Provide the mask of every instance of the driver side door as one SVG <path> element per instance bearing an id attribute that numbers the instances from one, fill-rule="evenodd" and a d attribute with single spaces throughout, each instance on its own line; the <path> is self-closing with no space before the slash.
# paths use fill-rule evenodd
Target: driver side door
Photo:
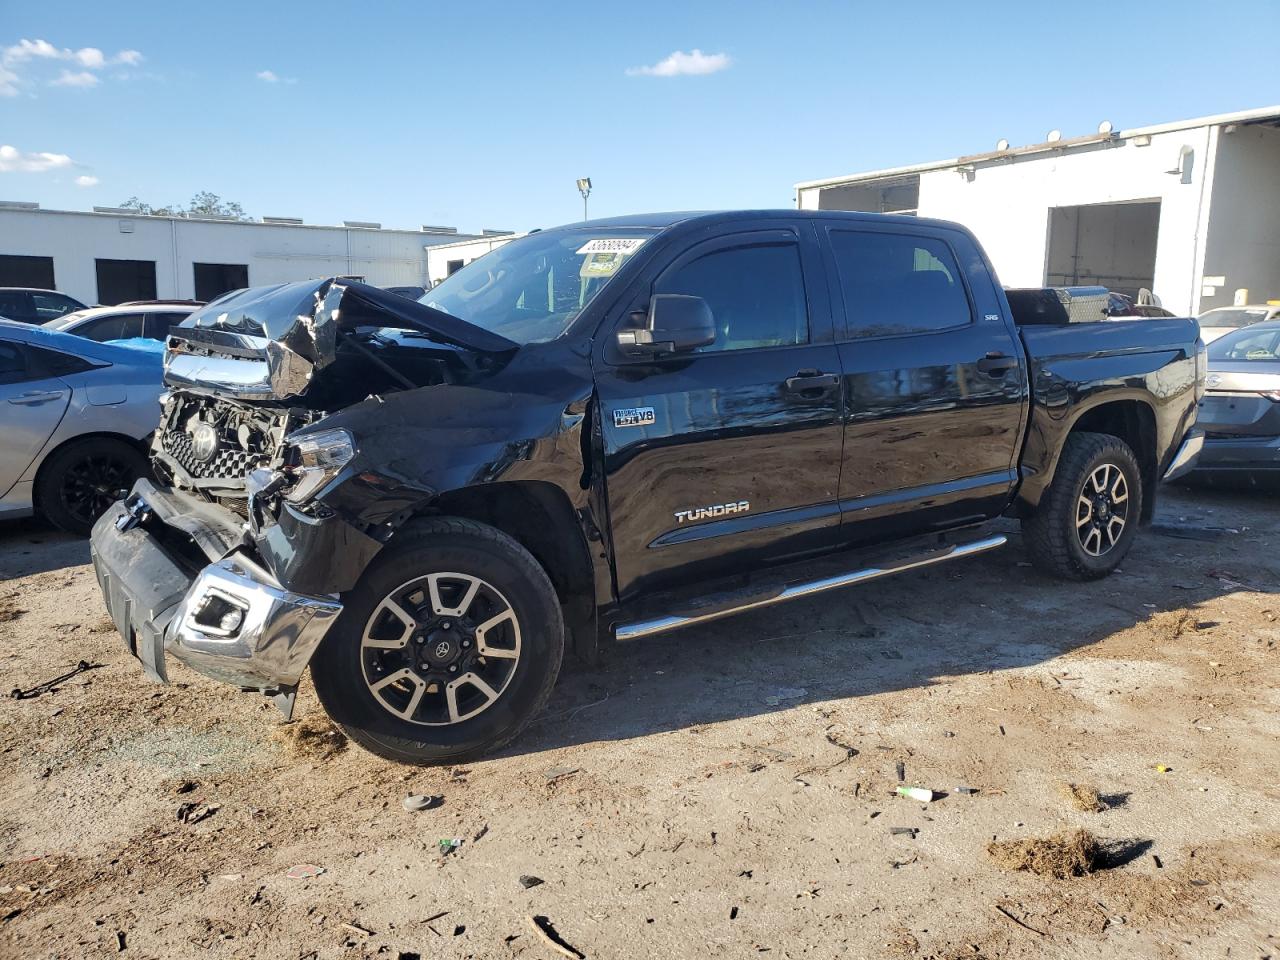
<path id="1" fill-rule="evenodd" d="M 816 238 L 806 224 L 769 229 L 739 230 L 685 248 L 659 268 L 610 329 L 597 372 L 606 486 L 618 600 L 708 577 L 734 573 L 828 547 L 839 534 L 838 489 L 842 447 L 841 402 L 842 380 Z M 655 293 L 703 297 L 710 309 L 718 332 L 714 343 L 683 353 L 633 363 L 610 353 L 610 343 Z"/>

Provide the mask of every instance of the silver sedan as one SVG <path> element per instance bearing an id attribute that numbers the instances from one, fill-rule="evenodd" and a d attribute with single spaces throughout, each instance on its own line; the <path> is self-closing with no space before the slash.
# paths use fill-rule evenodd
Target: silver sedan
<path id="1" fill-rule="evenodd" d="M 84 535 L 111 503 L 123 496 L 148 469 L 147 442 L 159 419 L 158 399 L 162 389 L 162 350 L 148 351 L 98 342 L 0 318 L 0 518 L 20 517 L 38 513 L 63 530 Z"/>
<path id="2" fill-rule="evenodd" d="M 1280 320 L 1254 324 L 1231 332 L 1210 344 L 1208 350 L 1209 364 L 1205 395 L 1198 411 L 1197 425 L 1205 430 L 1206 438 L 1194 475 L 1203 479 L 1233 475 L 1249 479 L 1280 470 Z"/>

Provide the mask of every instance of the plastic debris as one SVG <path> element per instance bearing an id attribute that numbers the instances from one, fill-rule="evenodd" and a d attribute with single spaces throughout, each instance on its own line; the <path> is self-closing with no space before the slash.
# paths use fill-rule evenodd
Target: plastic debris
<path id="1" fill-rule="evenodd" d="M 312 864 L 300 864 L 292 867 L 286 872 L 286 877 L 290 879 L 309 879 L 317 877 L 326 872 L 326 868 Z"/>
<path id="2" fill-rule="evenodd" d="M 954 792 L 965 795 L 973 795 L 979 793 L 979 788 L 975 788 L 967 786 L 955 786 Z"/>
<path id="3" fill-rule="evenodd" d="M 524 889 L 529 889 L 543 884 L 544 882 L 541 878 L 531 875 L 520 875 L 519 882 Z"/>
<path id="4" fill-rule="evenodd" d="M 455 837 L 453 838 L 443 838 L 438 841 L 438 845 L 442 854 L 447 854 L 461 846 L 463 842 L 462 838 Z"/>
<path id="5" fill-rule="evenodd" d="M 890 827 L 890 835 L 906 835 L 914 839 L 919 831 L 919 828 L 911 827 Z"/>
<path id="6" fill-rule="evenodd" d="M 406 811 L 410 812 L 428 810 L 441 805 L 443 801 L 441 797 L 426 795 L 409 794 L 402 801 L 402 805 Z"/>
<path id="7" fill-rule="evenodd" d="M 1172 767 L 1162 764 L 1158 764 L 1155 766 L 1155 770 L 1160 773 L 1167 773 L 1172 771 Z"/>
<path id="8" fill-rule="evenodd" d="M 895 789 L 895 793 L 904 797 L 921 802 L 927 803 L 932 801 L 935 797 L 934 791 L 926 788 L 900 786 Z"/>

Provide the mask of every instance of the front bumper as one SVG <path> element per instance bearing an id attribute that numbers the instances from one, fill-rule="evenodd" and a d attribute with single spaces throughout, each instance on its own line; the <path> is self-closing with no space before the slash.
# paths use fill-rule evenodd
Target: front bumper
<path id="1" fill-rule="evenodd" d="M 1203 430 L 1198 429 L 1192 429 L 1187 434 L 1162 478 L 1166 482 L 1178 479 L 1190 472 L 1195 468 L 1204 446 L 1205 439 Z"/>
<path id="2" fill-rule="evenodd" d="M 286 589 L 240 545 L 233 545 L 222 558 L 203 567 L 179 548 L 170 532 L 179 531 L 207 550 L 228 544 L 228 530 L 218 529 L 196 509 L 144 480 L 138 482 L 128 500 L 114 505 L 93 527 L 90 554 L 111 617 L 132 655 L 139 659 L 150 678 L 166 683 L 165 653 L 217 680 L 266 692 L 288 691 L 297 684 L 317 647 L 343 608 L 334 597 L 302 595 Z"/>

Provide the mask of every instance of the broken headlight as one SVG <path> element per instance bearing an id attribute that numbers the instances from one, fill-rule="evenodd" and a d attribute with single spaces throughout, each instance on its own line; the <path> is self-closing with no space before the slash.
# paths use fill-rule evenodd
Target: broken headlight
<path id="1" fill-rule="evenodd" d="M 284 471 L 294 482 L 284 495 L 286 500 L 295 504 L 305 504 L 353 458 L 355 451 L 351 436 L 346 430 L 334 429 L 318 432 L 295 438 L 285 438 L 289 448 L 286 453 Z"/>

